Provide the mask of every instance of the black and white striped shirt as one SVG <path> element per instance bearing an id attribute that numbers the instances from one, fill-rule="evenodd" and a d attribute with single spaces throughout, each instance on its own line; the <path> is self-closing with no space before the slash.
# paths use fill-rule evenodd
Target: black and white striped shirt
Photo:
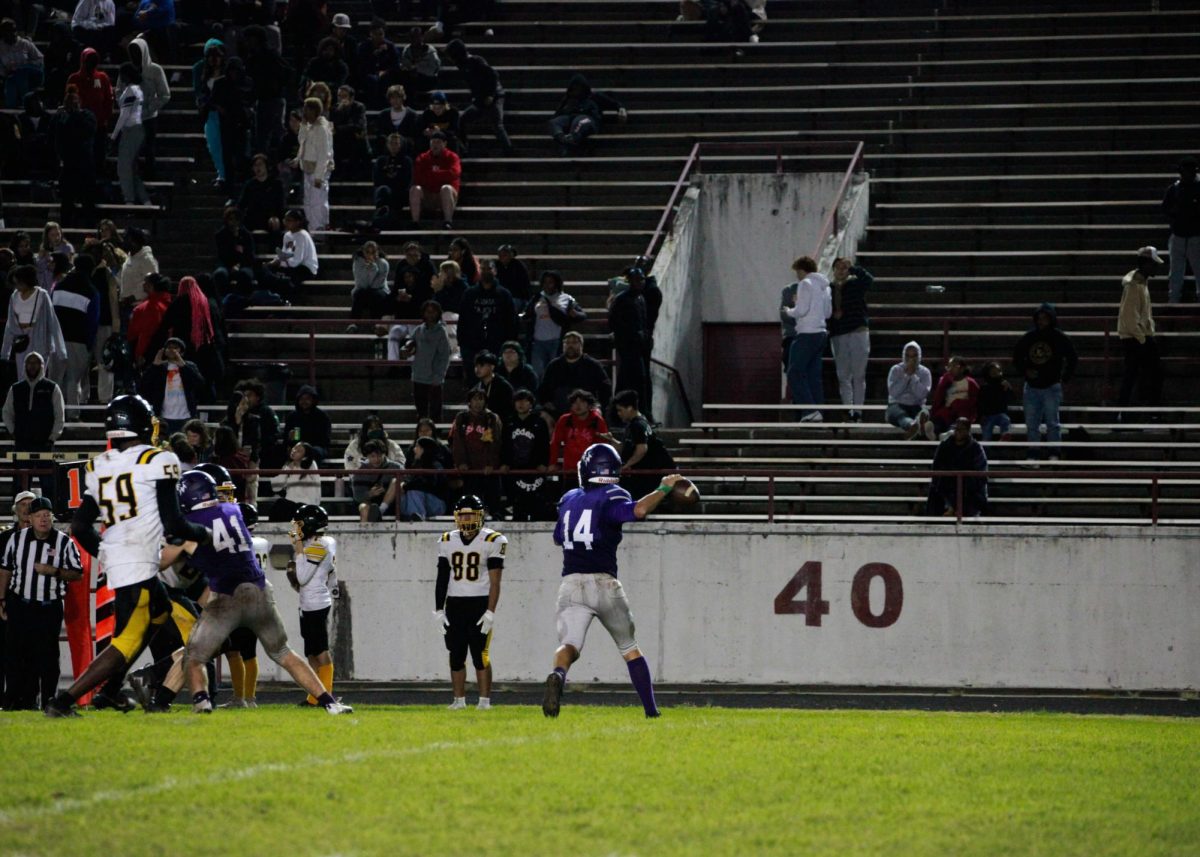
<path id="1" fill-rule="evenodd" d="M 65 592 L 65 582 L 51 576 L 38 574 L 34 567 L 36 563 L 42 563 L 77 572 L 82 572 L 82 564 L 78 548 L 66 533 L 54 530 L 44 539 L 37 539 L 33 527 L 27 527 L 14 533 L 9 540 L 0 561 L 0 567 L 13 572 L 8 591 L 29 601 L 46 602 L 63 599 Z"/>

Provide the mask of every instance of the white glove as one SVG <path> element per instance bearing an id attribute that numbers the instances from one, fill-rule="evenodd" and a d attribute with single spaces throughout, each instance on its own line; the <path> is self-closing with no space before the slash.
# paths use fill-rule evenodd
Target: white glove
<path id="1" fill-rule="evenodd" d="M 477 623 L 481 633 L 485 635 L 489 634 L 493 628 L 495 616 L 494 612 L 490 610 L 485 612 Z"/>
<path id="2" fill-rule="evenodd" d="M 444 610 L 436 610 L 434 614 L 437 625 L 444 635 L 449 626 L 449 622 L 447 618 Z"/>

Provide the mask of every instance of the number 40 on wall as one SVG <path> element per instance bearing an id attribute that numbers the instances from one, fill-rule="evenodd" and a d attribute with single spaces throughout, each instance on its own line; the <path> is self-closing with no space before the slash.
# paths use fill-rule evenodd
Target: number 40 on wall
<path id="1" fill-rule="evenodd" d="M 896 623 L 903 605 L 903 587 L 899 572 L 891 564 L 874 562 L 863 565 L 856 573 L 851 586 L 851 608 L 856 618 L 864 625 L 871 628 L 884 628 Z M 822 562 L 809 560 L 795 574 L 774 599 L 774 614 L 803 614 L 807 626 L 821 626 L 821 616 L 829 614 L 829 602 L 822 599 Z M 872 613 L 870 601 L 871 581 L 877 577 L 883 579 L 885 596 L 882 613 Z M 795 599 L 802 589 L 806 593 L 803 600 Z"/>

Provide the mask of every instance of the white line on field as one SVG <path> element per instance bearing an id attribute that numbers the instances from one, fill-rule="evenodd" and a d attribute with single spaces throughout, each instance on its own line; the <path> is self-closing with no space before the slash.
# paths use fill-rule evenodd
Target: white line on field
<path id="1" fill-rule="evenodd" d="M 221 770 L 205 776 L 194 778 L 167 777 L 157 782 L 133 788 L 101 790 L 80 798 L 57 799 L 47 804 L 8 811 L 0 809 L 0 826 L 33 819 L 50 817 L 84 810 L 99 804 L 144 798 L 178 789 L 195 789 L 247 780 L 266 774 L 294 772 L 311 768 L 411 757 L 436 752 L 483 749 L 567 740 L 638 731 L 636 726 L 605 728 L 597 733 L 570 732 L 539 736 L 521 736 L 509 738 L 456 742 L 440 741 L 414 747 L 372 750 L 357 750 L 334 756 L 315 756 L 288 762 L 270 762 L 239 768 Z M 659 722 L 654 725 L 656 730 L 673 728 L 673 724 Z"/>

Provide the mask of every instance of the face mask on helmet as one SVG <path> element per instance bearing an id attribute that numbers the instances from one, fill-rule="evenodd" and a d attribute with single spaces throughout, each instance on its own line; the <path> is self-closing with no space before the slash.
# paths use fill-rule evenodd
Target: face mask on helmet
<path id="1" fill-rule="evenodd" d="M 481 508 L 457 508 L 454 512 L 455 524 L 462 536 L 468 539 L 473 538 L 482 528 L 484 521 L 484 514 Z"/>

